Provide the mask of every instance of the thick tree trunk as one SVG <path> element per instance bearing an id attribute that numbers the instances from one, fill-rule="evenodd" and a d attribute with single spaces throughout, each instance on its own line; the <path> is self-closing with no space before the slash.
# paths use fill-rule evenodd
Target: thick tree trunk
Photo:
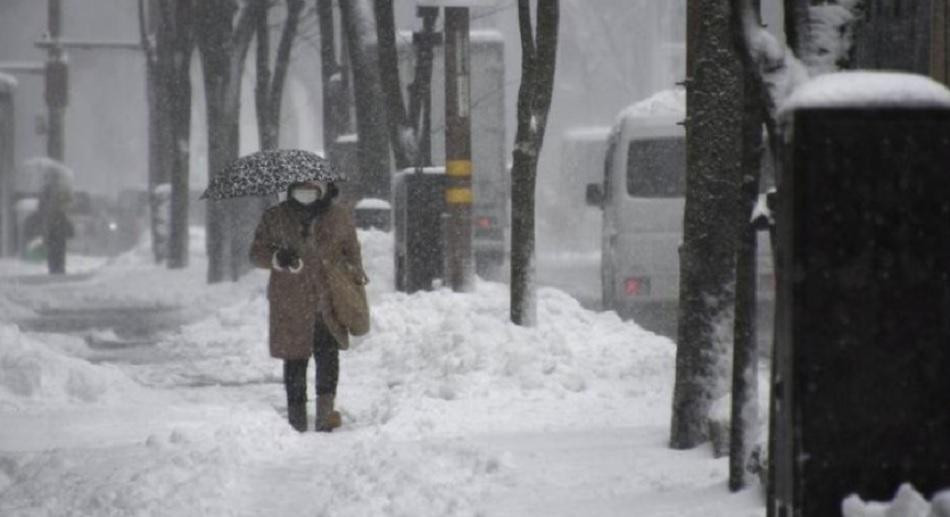
<path id="1" fill-rule="evenodd" d="M 385 105 L 378 63 L 377 34 L 375 17 L 371 0 L 352 0 L 339 3 L 353 73 L 358 139 L 358 165 L 362 184 L 356 186 L 363 196 L 389 199 L 391 186 L 389 150 Z"/>
<path id="2" fill-rule="evenodd" d="M 741 62 L 736 48 L 729 0 L 689 0 L 698 4 L 700 31 L 688 37 L 700 37 L 687 94 L 687 188 L 684 218 L 684 240 L 680 255 L 680 289 L 678 339 L 670 446 L 679 449 L 692 448 L 706 440 L 708 433 L 708 414 L 712 403 L 726 392 L 730 340 L 724 337 L 724 329 L 731 330 L 734 299 L 735 254 L 738 237 L 735 223 L 742 169 L 742 141 L 743 83 Z"/>
<path id="3" fill-rule="evenodd" d="M 513 155 L 512 178 L 512 210 L 510 316 L 512 323 L 524 326 L 534 326 L 537 319 L 537 305 L 534 281 L 535 223 L 535 192 L 538 160 L 544 140 L 547 118 L 552 99 L 558 37 L 559 5 L 558 0 L 538 0 L 536 9 L 537 29 L 536 38 L 531 25 L 530 0 L 518 0 L 518 6 L 522 51 L 522 75 L 517 104 L 517 128 Z"/>
<path id="4" fill-rule="evenodd" d="M 167 260 L 168 268 L 181 268 L 187 265 L 188 241 L 189 154 L 191 94 L 190 64 L 194 46 L 193 17 L 193 5 L 191 0 L 150 0 L 146 23 L 144 2 L 140 0 L 140 25 L 146 56 L 147 89 L 149 109 L 149 187 L 152 210 L 153 251 L 158 262 Z M 171 187 L 170 214 L 162 214 L 158 211 L 169 209 L 169 205 L 158 203 L 157 186 L 168 183 Z M 167 224 L 167 228 L 159 228 L 159 224 Z"/>
<path id="5" fill-rule="evenodd" d="M 240 7 L 232 0 L 203 0 L 196 4 L 197 40 L 203 68 L 207 109 L 209 178 L 218 173 L 229 163 L 239 156 L 240 83 L 249 44 L 254 32 L 254 27 L 246 7 Z M 242 271 L 247 270 L 247 247 L 259 214 L 259 201 L 232 200 L 228 201 L 209 201 L 207 206 L 206 243 L 209 262 L 207 280 L 212 283 L 224 281 L 230 271 L 231 279 L 236 279 Z"/>

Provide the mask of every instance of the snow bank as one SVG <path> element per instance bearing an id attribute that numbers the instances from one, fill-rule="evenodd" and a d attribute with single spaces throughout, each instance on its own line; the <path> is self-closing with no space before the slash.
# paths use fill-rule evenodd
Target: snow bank
<path id="1" fill-rule="evenodd" d="M 928 503 L 921 494 L 916 491 L 912 485 L 906 483 L 901 485 L 893 500 L 887 503 L 879 502 L 866 502 L 856 495 L 849 496 L 842 503 L 842 517 L 950 517 L 950 489 L 938 493 L 933 497 L 932 501 Z"/>
<path id="2" fill-rule="evenodd" d="M 809 13 L 808 40 L 804 60 L 807 64 L 809 71 L 812 76 L 836 71 L 840 69 L 841 62 L 849 58 L 853 44 L 855 22 L 863 17 L 862 0 L 839 0 L 835 3 L 808 6 Z"/>
<path id="3" fill-rule="evenodd" d="M 142 389 L 115 366 L 95 365 L 80 359 L 67 356 L 55 351 L 42 342 L 22 333 L 16 326 L 0 324 L 0 405 L 16 410 L 35 411 L 78 403 L 98 403 L 113 402 L 134 396 Z"/>
<path id="4" fill-rule="evenodd" d="M 849 71 L 822 75 L 808 81 L 796 89 L 781 107 L 780 115 L 787 114 L 799 109 L 862 107 L 884 108 L 891 107 L 926 108 L 950 108 L 950 90 L 936 81 L 920 75 L 889 72 Z"/>

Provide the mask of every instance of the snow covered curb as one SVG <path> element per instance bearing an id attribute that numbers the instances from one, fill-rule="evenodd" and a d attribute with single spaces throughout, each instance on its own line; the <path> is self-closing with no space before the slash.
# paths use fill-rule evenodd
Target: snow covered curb
<path id="1" fill-rule="evenodd" d="M 93 364 L 55 351 L 44 343 L 23 333 L 14 325 L 0 324 L 0 408 L 5 411 L 10 410 L 33 412 L 80 403 L 105 403 L 114 402 L 125 397 L 132 397 L 141 392 L 141 387 L 114 366 Z"/>

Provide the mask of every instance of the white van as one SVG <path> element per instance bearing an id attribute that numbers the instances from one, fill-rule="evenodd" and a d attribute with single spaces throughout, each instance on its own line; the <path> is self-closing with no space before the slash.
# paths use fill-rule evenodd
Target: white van
<path id="1" fill-rule="evenodd" d="M 677 331 L 678 298 L 680 281 L 679 256 L 682 234 L 686 181 L 686 158 L 685 131 L 681 124 L 685 114 L 683 92 L 673 90 L 660 93 L 621 112 L 610 134 L 605 161 L 603 182 L 587 185 L 587 203 L 603 209 L 601 270 L 603 306 L 605 310 L 615 310 L 621 317 L 630 318 L 646 329 L 675 338 Z M 771 304 L 773 288 L 771 255 L 767 235 L 760 233 L 758 264 L 760 309 L 758 337 L 768 339 L 771 334 Z"/>

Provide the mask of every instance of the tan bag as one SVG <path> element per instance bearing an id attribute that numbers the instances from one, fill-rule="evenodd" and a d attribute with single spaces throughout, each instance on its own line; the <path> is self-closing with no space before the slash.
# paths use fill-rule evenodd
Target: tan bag
<path id="1" fill-rule="evenodd" d="M 351 270 L 345 262 L 336 262 L 324 261 L 330 296 L 330 301 L 334 314 L 340 323 L 347 329 L 348 333 L 354 336 L 361 336 L 367 334 L 370 326 L 368 304 L 364 286 L 365 280 L 362 275 Z"/>

